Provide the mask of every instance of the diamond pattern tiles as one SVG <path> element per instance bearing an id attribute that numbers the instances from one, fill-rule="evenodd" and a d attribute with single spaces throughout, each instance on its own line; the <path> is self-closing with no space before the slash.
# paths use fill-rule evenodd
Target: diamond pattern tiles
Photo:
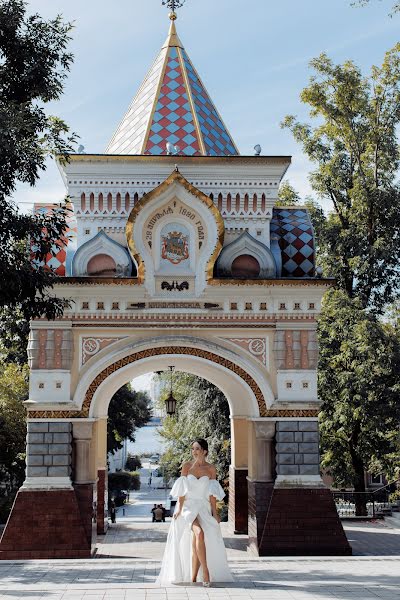
<path id="1" fill-rule="evenodd" d="M 307 210 L 302 208 L 274 208 L 270 228 L 271 232 L 271 236 L 275 235 L 278 239 L 282 260 L 282 277 L 314 277 L 315 257 L 314 235 L 312 225 Z"/>
<path id="2" fill-rule="evenodd" d="M 168 52 L 167 61 L 149 132 L 145 150 L 145 154 L 159 155 L 166 154 L 166 143 L 169 142 L 178 148 L 179 153 L 191 156 L 201 154 L 198 136 L 181 66 L 179 55 L 176 47 L 170 47 Z"/>
<path id="3" fill-rule="evenodd" d="M 238 154 L 233 141 L 226 129 L 218 113 L 191 63 L 184 49 L 182 49 L 182 54 L 187 73 L 193 99 L 207 155 L 216 156 L 236 155 Z"/>
<path id="4" fill-rule="evenodd" d="M 106 154 L 142 154 L 143 143 L 156 97 L 158 86 L 167 52 L 167 48 L 163 48 L 150 69 L 146 77 L 109 143 L 106 150 Z"/>
<path id="5" fill-rule="evenodd" d="M 56 246 L 54 247 L 53 252 L 48 254 L 45 261 L 45 265 L 51 269 L 58 276 L 63 277 L 71 275 L 71 270 L 72 258 L 76 250 L 77 238 L 77 225 L 75 217 L 72 213 L 68 213 L 66 219 L 68 226 L 64 235 L 63 243 L 60 247 Z M 55 205 L 49 204 L 34 204 L 34 211 L 36 214 L 49 215 L 54 209 Z M 43 262 L 36 265 L 39 266 L 43 266 Z M 31 248 L 34 252 L 34 247 Z M 36 261 L 32 256 L 34 262 Z"/>

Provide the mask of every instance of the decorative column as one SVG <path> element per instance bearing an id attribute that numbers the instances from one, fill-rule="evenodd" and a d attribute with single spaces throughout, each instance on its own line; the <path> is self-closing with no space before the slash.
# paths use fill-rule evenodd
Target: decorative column
<path id="1" fill-rule="evenodd" d="M 247 485 L 248 465 L 247 467 L 248 455 L 247 445 L 248 441 L 248 427 L 246 418 L 231 418 L 231 463 L 229 471 L 229 521 L 235 534 L 247 533 L 248 525 L 248 494 Z"/>
<path id="2" fill-rule="evenodd" d="M 273 443 L 275 432 L 275 421 L 266 419 L 256 419 L 249 422 L 249 439 L 250 437 L 249 456 L 248 496 L 249 510 L 248 523 L 249 543 L 249 548 L 250 552 L 256 555 L 261 555 L 260 549 L 264 525 L 274 484 L 274 454 Z"/>
<path id="3" fill-rule="evenodd" d="M 96 505 L 96 495 L 95 481 L 92 473 L 91 464 L 91 445 L 93 425 L 92 421 L 81 420 L 73 422 L 74 460 L 74 482 L 73 484 L 79 506 L 84 527 L 89 544 L 93 547 L 96 540 L 97 527 L 95 515 L 97 510 Z"/>
<path id="4" fill-rule="evenodd" d="M 83 522 L 79 504 L 71 482 L 72 426 L 69 421 L 53 420 L 30 420 L 27 425 L 27 461 L 26 480 L 18 492 L 7 524 L 0 542 L 0 559 L 12 560 L 17 559 L 84 558 L 90 557 L 90 546 Z"/>

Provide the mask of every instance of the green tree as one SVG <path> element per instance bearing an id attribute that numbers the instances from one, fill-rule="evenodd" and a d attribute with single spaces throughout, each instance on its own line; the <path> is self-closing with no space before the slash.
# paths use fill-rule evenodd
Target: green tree
<path id="1" fill-rule="evenodd" d="M 0 315 L 3 333 L 10 322 L 10 314 L 17 313 L 17 317 L 24 320 L 45 314 L 50 319 L 61 314 L 65 304 L 63 300 L 54 298 L 48 293 L 55 280 L 54 274 L 42 266 L 46 254 L 57 252 L 62 241 L 67 211 L 66 203 L 57 206 L 50 216 L 20 214 L 11 198 L 19 181 L 34 186 L 40 174 L 46 167 L 47 157 L 57 154 L 61 160 L 66 160 L 75 140 L 74 134 L 69 134 L 67 125 L 57 117 L 46 114 L 44 105 L 61 97 L 65 80 L 72 61 L 72 55 L 66 50 L 70 39 L 71 24 L 63 22 L 60 16 L 46 22 L 38 14 L 27 16 L 24 0 L 0 0 L 0 245 L 2 249 L 0 257 L 0 279 L 8 284 L 0 287 Z M 6 346 L 14 344 L 19 331 L 14 322 L 12 331 L 6 340 Z"/>
<path id="2" fill-rule="evenodd" d="M 151 401 L 147 393 L 141 391 L 137 392 L 133 390 L 130 384 L 123 386 L 115 393 L 110 402 L 108 413 L 107 436 L 107 452 L 114 452 L 123 447 L 123 442 L 126 438 L 131 441 L 135 441 L 135 431 L 150 421 L 152 415 L 151 408 Z"/>
<path id="3" fill-rule="evenodd" d="M 281 183 L 278 194 L 278 200 L 276 206 L 282 207 L 285 206 L 292 206 L 300 203 L 300 196 L 287 179 Z"/>
<path id="4" fill-rule="evenodd" d="M 132 472 L 142 468 L 142 464 L 140 459 L 139 456 L 134 456 L 128 453 L 128 457 L 126 461 L 125 468 L 128 471 Z"/>
<path id="5" fill-rule="evenodd" d="M 292 116 L 286 117 L 283 126 L 289 128 L 315 167 L 310 177 L 312 186 L 319 198 L 331 200 L 332 209 L 326 214 L 315 200 L 307 201 L 317 238 L 318 261 L 327 276 L 335 277 L 340 292 L 327 293 L 319 323 L 320 360 L 319 371 L 319 395 L 322 401 L 321 427 L 322 465 L 333 473 L 337 483 L 351 483 L 357 491 L 364 491 L 364 471 L 383 469 L 390 476 L 393 472 L 399 440 L 393 425 L 398 419 L 398 392 L 393 374 L 398 372 L 398 333 L 379 319 L 389 303 L 396 299 L 399 281 L 399 262 L 400 192 L 398 183 L 399 151 L 396 132 L 400 118 L 400 44 L 385 55 L 382 67 L 373 67 L 369 77 L 365 77 L 353 62 L 336 65 L 324 54 L 310 63 L 315 72 L 300 99 L 310 107 L 310 114 L 317 122 L 313 125 L 300 123 Z M 358 503 L 357 513 L 365 513 L 365 504 Z"/>
<path id="6" fill-rule="evenodd" d="M 383 324 L 361 307 L 359 301 L 350 299 L 344 292 L 339 290 L 328 292 L 319 324 L 319 333 L 321 341 L 319 369 L 319 385 L 322 392 L 323 408 L 321 415 L 321 432 L 324 453 L 322 463 L 333 475 L 336 483 L 342 486 L 352 484 L 356 492 L 365 492 L 365 471 L 385 473 L 393 477 L 399 465 L 400 381 L 400 339 L 390 324 Z M 359 501 L 357 508 L 357 514 L 365 514 L 365 501 Z"/>
<path id="7" fill-rule="evenodd" d="M 161 458 L 161 464 L 168 478 L 179 476 L 182 462 L 191 460 L 191 444 L 196 437 L 206 438 L 209 445 L 209 455 L 208 460 L 216 466 L 218 479 L 222 482 L 228 479 L 230 459 L 230 411 L 228 403 L 222 392 L 208 381 L 190 374 L 178 372 L 174 374 L 173 385 L 173 393 L 177 400 L 177 410 L 174 416 L 168 416 L 164 419 L 160 434 L 166 443 L 166 450 Z M 169 392 L 169 375 L 162 374 L 161 379 L 164 392 L 161 396 L 161 404 Z"/>
<path id="8" fill-rule="evenodd" d="M 24 480 L 25 458 L 26 420 L 26 412 L 23 402 L 28 396 L 28 368 L 10 364 L 11 365 L 0 365 L 0 523 L 5 522 L 16 492 Z"/>
<path id="9" fill-rule="evenodd" d="M 324 54 L 310 62 L 315 72 L 308 87 L 301 94 L 301 100 L 310 106 L 310 115 L 318 120 L 314 126 L 300 123 L 292 116 L 287 116 L 282 125 L 289 128 L 309 158 L 316 166 L 310 177 L 313 188 L 320 198 L 329 199 L 334 209 L 324 217 L 321 212 L 318 230 L 319 258 L 326 274 L 336 278 L 340 287 L 346 291 L 349 297 L 359 299 L 363 308 L 372 308 L 381 312 L 387 303 L 393 300 L 398 289 L 400 248 L 399 240 L 400 220 L 400 190 L 397 180 L 399 153 L 396 130 L 400 121 L 400 43 L 386 54 L 382 67 L 373 67 L 369 78 L 363 76 L 358 67 L 350 60 L 343 65 L 336 65 Z"/>

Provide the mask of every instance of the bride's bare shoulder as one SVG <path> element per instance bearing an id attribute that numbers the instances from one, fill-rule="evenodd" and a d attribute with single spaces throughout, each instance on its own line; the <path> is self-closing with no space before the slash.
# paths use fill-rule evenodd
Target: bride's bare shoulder
<path id="1" fill-rule="evenodd" d="M 210 479 L 216 479 L 216 467 L 214 465 L 210 464 L 209 463 L 208 468 Z"/>
<path id="2" fill-rule="evenodd" d="M 182 464 L 181 473 L 182 476 L 186 476 L 191 468 L 193 463 L 189 461 L 190 462 L 185 462 Z"/>

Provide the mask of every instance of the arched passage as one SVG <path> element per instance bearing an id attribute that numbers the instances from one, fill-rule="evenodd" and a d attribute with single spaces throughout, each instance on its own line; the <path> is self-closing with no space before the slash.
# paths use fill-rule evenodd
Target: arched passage
<path id="1" fill-rule="evenodd" d="M 194 374 L 211 382 L 223 392 L 230 406 L 231 420 L 231 442 L 232 452 L 230 474 L 230 519 L 233 529 L 237 532 L 247 531 L 248 509 L 247 486 L 248 464 L 250 450 L 248 440 L 248 419 L 256 419 L 264 416 L 268 413 L 266 398 L 271 401 L 272 391 L 266 378 L 261 371 L 248 357 L 238 354 L 231 349 L 200 338 L 178 337 L 171 338 L 151 338 L 134 343 L 128 339 L 116 344 L 113 353 L 109 348 L 102 351 L 87 363 L 87 368 L 75 393 L 75 402 L 81 404 L 80 416 L 89 419 L 95 423 L 92 447 L 92 478 L 97 477 L 100 483 L 99 498 L 104 492 L 103 487 L 106 476 L 106 457 L 105 436 L 108 405 L 115 392 L 124 384 L 145 373 L 166 369 L 173 363 L 177 370 Z M 104 516 L 100 511 L 98 515 L 99 529 L 104 521 Z M 78 473 L 78 478 L 84 480 L 85 476 Z"/>

